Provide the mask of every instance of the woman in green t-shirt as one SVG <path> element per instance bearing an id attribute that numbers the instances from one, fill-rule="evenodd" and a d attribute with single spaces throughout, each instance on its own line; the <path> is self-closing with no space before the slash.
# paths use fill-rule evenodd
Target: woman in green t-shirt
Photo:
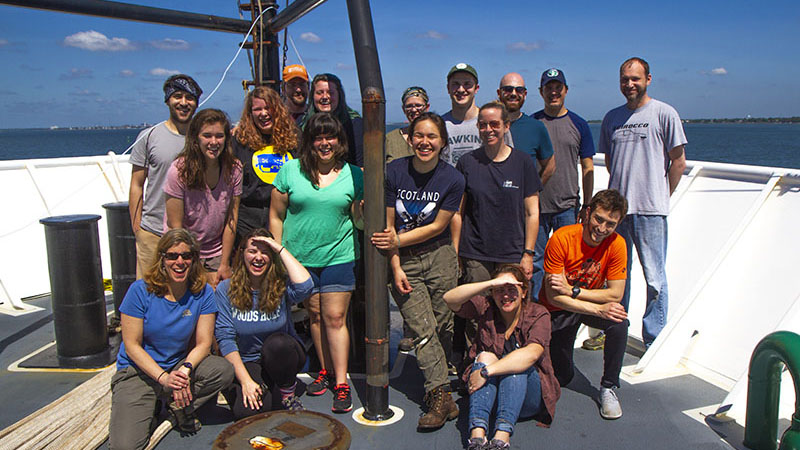
<path id="1" fill-rule="evenodd" d="M 270 209 L 270 232 L 310 271 L 314 285 L 311 296 L 306 302 L 311 324 L 311 333 L 322 368 L 318 377 L 306 390 L 311 395 L 322 395 L 330 386 L 334 392 L 333 412 L 346 413 L 352 409 L 350 389 L 346 379 L 349 353 L 349 334 L 345 322 L 351 294 L 355 288 L 354 262 L 358 257 L 359 251 L 355 227 L 361 228 L 362 217 L 363 175 L 358 167 L 345 162 L 348 146 L 346 134 L 338 120 L 328 113 L 317 113 L 310 118 L 303 132 L 297 159 L 286 162 L 274 180 Z"/>

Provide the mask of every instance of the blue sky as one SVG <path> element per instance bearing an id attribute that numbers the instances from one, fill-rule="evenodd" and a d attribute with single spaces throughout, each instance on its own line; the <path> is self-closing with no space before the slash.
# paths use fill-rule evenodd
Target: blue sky
<path id="1" fill-rule="evenodd" d="M 445 89 L 445 73 L 455 62 L 468 62 L 477 68 L 481 88 L 476 99 L 481 104 L 494 99 L 500 77 L 511 70 L 522 73 L 530 89 L 524 112 L 540 110 L 542 101 L 535 90 L 541 71 L 554 66 L 564 70 L 570 88 L 566 106 L 587 119 L 601 119 L 606 111 L 624 102 L 617 85 L 619 63 L 632 55 L 648 59 L 654 79 L 648 93 L 675 106 L 683 118 L 800 115 L 800 61 L 796 46 L 800 39 L 800 4 L 796 1 L 698 1 L 638 2 L 605 1 L 522 2 L 374 0 L 372 8 L 387 101 L 387 121 L 403 121 L 399 96 L 408 85 L 421 85 L 430 92 L 432 108 L 441 114 L 451 108 Z M 0 105 L 0 128 L 131 124 L 160 121 L 167 117 L 160 85 L 171 72 L 183 72 L 194 76 L 208 94 L 215 87 L 242 38 L 234 34 L 0 6 Z M 362 110 L 345 0 L 330 0 L 290 27 L 289 32 L 310 73 L 331 72 L 339 75 L 345 86 L 349 106 Z M 222 108 L 235 120 L 240 114 L 243 94 L 241 80 L 251 77 L 246 52 L 242 52 L 217 93 L 204 106 Z M 148 0 L 141 4 L 238 18 L 235 0 L 156 1 Z M 288 63 L 300 62 L 290 45 Z"/>

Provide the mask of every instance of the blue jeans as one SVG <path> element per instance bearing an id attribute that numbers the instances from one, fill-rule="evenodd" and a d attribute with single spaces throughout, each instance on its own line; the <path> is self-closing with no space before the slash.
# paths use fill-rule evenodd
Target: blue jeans
<path id="1" fill-rule="evenodd" d="M 668 236 L 667 231 L 667 220 L 666 216 L 632 214 L 625 217 L 616 230 L 626 240 L 628 262 L 627 267 L 628 274 L 623 297 L 621 303 L 627 311 L 630 299 L 630 272 L 632 260 L 632 248 L 634 244 L 642 267 L 647 287 L 646 306 L 642 324 L 642 337 L 645 344 L 649 346 L 655 339 L 664 327 L 666 323 L 668 310 L 668 286 L 665 268 Z"/>
<path id="2" fill-rule="evenodd" d="M 513 429 L 519 417 L 525 418 L 534 416 L 542 410 L 544 406 L 539 375 L 534 364 L 529 369 L 522 373 L 497 376 L 492 376 L 481 388 L 470 395 L 469 424 L 470 430 L 479 427 L 488 431 L 489 416 L 497 399 L 497 405 L 495 431 L 499 430 L 513 434 Z M 473 372 L 480 369 L 486 365 L 481 362 L 475 362 L 472 367 Z"/>
<path id="3" fill-rule="evenodd" d="M 577 223 L 577 217 L 579 210 L 576 206 L 556 213 L 540 213 L 539 218 L 539 228 L 535 245 L 534 251 L 533 272 L 531 288 L 531 295 L 534 301 L 538 302 L 538 296 L 542 287 L 542 282 L 544 274 L 543 267 L 544 254 L 550 233 L 564 226 Z"/>

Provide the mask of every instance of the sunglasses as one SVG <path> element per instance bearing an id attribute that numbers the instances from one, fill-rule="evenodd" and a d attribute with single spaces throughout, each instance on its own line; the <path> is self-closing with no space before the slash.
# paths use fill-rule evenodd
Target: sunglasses
<path id="1" fill-rule="evenodd" d="M 181 257 L 184 261 L 188 261 L 192 260 L 194 256 L 193 252 L 184 252 L 180 253 L 176 252 L 166 252 L 162 253 L 162 257 L 166 260 L 170 261 L 174 261 Z"/>
<path id="2" fill-rule="evenodd" d="M 510 94 L 513 92 L 515 92 L 519 95 L 526 93 L 527 89 L 525 86 L 501 86 L 500 89 L 503 93 Z"/>

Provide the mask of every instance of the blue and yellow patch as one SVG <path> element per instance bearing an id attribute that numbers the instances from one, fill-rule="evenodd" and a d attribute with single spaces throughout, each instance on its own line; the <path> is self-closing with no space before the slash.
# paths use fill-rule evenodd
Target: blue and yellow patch
<path id="1" fill-rule="evenodd" d="M 253 153 L 252 164 L 254 171 L 261 180 L 266 183 L 272 184 L 278 172 L 285 163 L 294 158 L 288 151 L 285 155 L 281 155 L 275 152 L 274 147 L 269 145 Z"/>

